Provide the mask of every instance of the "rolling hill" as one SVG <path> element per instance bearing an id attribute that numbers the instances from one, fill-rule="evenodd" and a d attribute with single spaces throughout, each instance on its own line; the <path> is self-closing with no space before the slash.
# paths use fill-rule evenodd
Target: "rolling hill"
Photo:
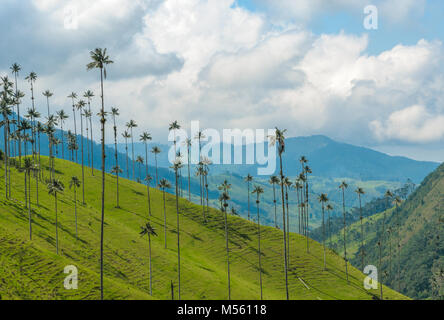
<path id="1" fill-rule="evenodd" d="M 38 207 L 36 203 L 37 190 L 35 178 L 31 182 L 33 229 L 33 240 L 29 242 L 28 211 L 24 206 L 24 174 L 12 169 L 12 190 L 11 199 L 5 199 L 5 188 L 3 182 L 0 187 L 0 294 L 2 299 L 96 299 L 100 298 L 99 279 L 100 174 L 91 175 L 89 170 L 85 170 L 85 205 L 81 204 L 81 189 L 77 191 L 78 223 L 78 241 L 75 236 L 74 215 L 74 191 L 68 188 L 68 182 L 72 176 L 82 177 L 80 166 L 67 161 L 56 159 L 56 175 L 65 185 L 64 193 L 58 195 L 60 256 L 55 253 L 55 224 L 54 197 L 49 195 L 44 184 L 40 182 Z M 164 248 L 163 211 L 162 192 L 151 189 L 152 216 L 148 217 L 145 186 L 122 178 L 120 183 L 121 208 L 115 208 L 116 177 L 106 175 L 105 262 L 105 299 L 171 299 L 170 285 L 172 280 L 177 291 L 177 241 L 175 199 L 171 194 L 166 194 L 167 222 L 167 249 Z M 201 207 L 180 198 L 182 299 L 227 299 L 226 261 L 223 217 L 221 212 L 210 208 L 208 223 L 203 223 Z M 289 289 L 291 299 L 376 299 L 379 290 L 365 290 L 363 286 L 364 275 L 355 268 L 350 268 L 351 280 L 347 285 L 343 269 L 343 259 L 329 250 L 327 257 L 328 270 L 322 271 L 322 247 L 316 242 L 310 240 L 311 252 L 306 254 L 304 237 L 292 233 L 290 245 Z M 228 216 L 232 294 L 232 299 L 259 299 L 259 284 L 257 262 L 257 226 L 239 217 Z M 266 226 L 262 230 L 262 248 L 264 299 L 283 299 L 285 283 L 282 262 L 282 236 L 281 231 Z M 153 264 L 153 297 L 148 294 L 148 240 L 139 236 L 140 227 L 149 219 L 159 235 L 152 239 Z M 75 265 L 79 271 L 79 285 L 77 290 L 66 290 L 63 286 L 65 275 L 63 271 L 66 265 Z M 390 299 L 407 299 L 385 286 L 385 298 Z M 46 157 L 42 157 L 44 166 L 44 176 L 48 176 Z"/>
<path id="2" fill-rule="evenodd" d="M 444 198 L 444 163 L 427 177 L 417 189 L 397 208 L 391 208 L 383 212 L 366 217 L 363 221 L 365 237 L 365 263 L 378 265 L 379 251 L 377 243 L 381 238 L 384 213 L 386 217 L 386 230 L 392 230 L 391 237 L 388 232 L 383 238 L 382 265 L 383 272 L 388 272 L 383 280 L 387 284 L 412 298 L 421 299 L 444 299 L 444 208 L 442 204 Z M 361 268 L 361 239 L 360 222 L 356 221 L 347 228 L 348 239 L 347 243 L 349 259 L 352 264 Z M 332 248 L 342 253 L 343 242 L 341 229 L 340 233 L 332 234 Z M 400 246 L 400 255 L 398 249 L 398 242 Z"/>

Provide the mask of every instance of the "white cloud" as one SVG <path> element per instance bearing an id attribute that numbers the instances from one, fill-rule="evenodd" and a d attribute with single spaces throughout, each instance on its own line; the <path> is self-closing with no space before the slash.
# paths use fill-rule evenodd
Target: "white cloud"
<path id="1" fill-rule="evenodd" d="M 370 123 L 370 127 L 373 131 L 376 137 L 381 140 L 391 139 L 419 143 L 431 142 L 442 139 L 444 136 L 444 115 L 434 114 L 430 113 L 424 106 L 418 105 L 414 105 L 404 109 L 391 113 L 386 121 L 382 122 L 378 120 L 375 120 Z"/>

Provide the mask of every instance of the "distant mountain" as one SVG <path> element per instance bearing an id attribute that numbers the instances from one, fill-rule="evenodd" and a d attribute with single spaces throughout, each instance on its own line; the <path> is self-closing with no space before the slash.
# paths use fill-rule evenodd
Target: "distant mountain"
<path id="1" fill-rule="evenodd" d="M 314 176 L 329 178 L 345 177 L 365 181 L 378 180 L 404 182 L 409 179 L 416 183 L 421 182 L 425 176 L 438 167 L 438 163 L 413 160 L 405 157 L 392 156 L 367 148 L 339 142 L 322 135 L 291 138 L 286 139 L 286 150 L 283 157 L 286 176 L 297 176 L 302 168 L 299 162 L 301 154 L 307 157 Z M 257 165 L 221 165 L 211 167 L 210 174 L 215 175 L 228 172 L 243 176 L 247 174 L 257 175 Z M 161 168 L 170 166 L 167 154 L 169 147 L 166 145 L 151 143 L 150 148 L 154 145 L 158 145 L 164 152 L 158 155 L 158 164 Z M 135 156 L 145 154 L 144 145 L 140 143 L 135 143 Z M 125 144 L 118 144 L 119 152 L 125 152 Z M 149 164 L 154 165 L 154 156 L 150 154 Z M 131 145 L 129 145 L 129 154 L 131 157 Z M 221 144 L 221 160 L 223 149 Z M 243 154 L 245 154 L 245 146 L 243 146 Z M 233 146 L 231 154 L 234 158 Z"/>
<path id="2" fill-rule="evenodd" d="M 382 240 L 382 270 L 378 270 L 384 274 L 383 283 L 397 289 L 402 293 L 417 299 L 444 299 L 444 207 L 442 203 L 444 199 L 444 164 L 425 178 L 419 187 L 403 202 L 399 208 L 391 208 L 383 212 L 367 216 L 363 221 L 364 239 L 365 265 L 371 264 L 377 266 L 379 261 L 379 252 L 378 241 Z M 357 221 L 347 226 L 347 252 L 350 262 L 356 267 L 361 268 L 361 228 L 358 209 L 351 213 L 354 219 L 347 219 Z M 343 229 L 338 232 L 332 232 L 332 248 L 342 254 L 343 250 Z M 315 239 L 319 241 L 322 239 L 322 232 L 319 228 L 312 233 Z M 392 230 L 391 234 L 382 232 L 384 217 L 386 217 L 385 230 Z M 342 219 L 334 219 L 333 225 L 338 225 Z M 398 242 L 401 247 L 398 251 Z"/>

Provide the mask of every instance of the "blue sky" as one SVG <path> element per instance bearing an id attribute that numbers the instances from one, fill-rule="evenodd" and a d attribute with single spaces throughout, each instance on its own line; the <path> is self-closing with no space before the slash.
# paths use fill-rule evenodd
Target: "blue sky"
<path id="1" fill-rule="evenodd" d="M 105 46 L 116 64 L 109 67 L 106 85 L 107 104 L 121 108 L 118 124 L 123 125 L 129 119 L 137 119 L 140 128 L 148 128 L 156 141 L 165 142 L 168 136 L 168 124 L 176 119 L 187 129 L 192 120 L 199 120 L 201 128 L 228 129 L 241 128 L 266 129 L 278 126 L 288 129 L 289 136 L 322 134 L 337 140 L 423 160 L 444 161 L 444 102 L 444 0 L 261 0 L 87 0 L 2 0 L 0 38 L 8 44 L 8 50 L 0 50 L 0 75 L 10 74 L 9 67 L 15 61 L 23 66 L 18 85 L 26 94 L 24 105 L 29 104 L 29 85 L 23 78 L 31 71 L 37 72 L 36 93 L 49 89 L 54 92 L 51 102 L 54 108 L 69 108 L 71 102 L 66 97 L 70 92 L 99 91 L 97 75 L 85 70 L 91 49 Z M 364 7 L 371 3 L 379 9 L 378 30 L 367 30 L 363 28 Z M 75 27 L 66 27 L 67 12 L 74 12 Z M 42 95 L 36 95 L 37 107 L 44 111 L 47 103 Z M 67 128 L 73 125 L 68 121 Z"/>

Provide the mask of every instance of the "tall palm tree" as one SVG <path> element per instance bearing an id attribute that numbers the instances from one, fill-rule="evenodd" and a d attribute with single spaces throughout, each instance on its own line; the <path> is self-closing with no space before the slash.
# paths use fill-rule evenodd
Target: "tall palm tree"
<path id="1" fill-rule="evenodd" d="M 178 123 L 178 121 L 177 120 L 169 124 L 169 131 L 173 131 L 174 139 L 173 141 L 174 145 L 174 149 L 175 155 L 177 151 L 176 144 L 176 130 L 180 129 L 181 127 Z"/>
<path id="2" fill-rule="evenodd" d="M 308 174 L 311 174 L 312 172 L 309 166 L 305 166 L 304 170 L 305 174 L 305 211 L 306 225 L 306 229 L 307 237 L 306 235 L 307 248 L 307 252 L 309 252 L 309 217 L 310 219 L 309 210 L 309 191 Z"/>
<path id="3" fill-rule="evenodd" d="M 90 135 L 89 134 L 89 120 L 92 116 L 92 114 L 89 110 L 85 109 L 84 108 L 85 126 L 86 132 L 87 156 L 88 161 L 87 162 L 90 167 L 92 166 L 91 163 L 91 146 L 93 142 L 89 140 Z"/>
<path id="4" fill-rule="evenodd" d="M 157 155 L 161 153 L 161 149 L 157 146 L 153 146 L 151 151 L 154 155 L 155 159 L 155 163 L 156 177 L 156 186 L 158 183 L 158 170 L 157 159 Z"/>
<path id="5" fill-rule="evenodd" d="M 91 165 L 92 175 L 94 175 L 94 154 L 93 149 L 94 151 L 93 138 L 93 133 L 92 120 L 91 101 L 94 96 L 94 94 L 91 90 L 87 90 L 84 94 L 83 96 L 87 99 L 88 106 L 88 110 L 90 129 L 90 138 L 91 144 L 90 142 L 91 154 Z"/>
<path id="6" fill-rule="evenodd" d="M 80 181 L 76 176 L 73 176 L 70 181 L 69 183 L 69 187 L 70 189 L 73 188 L 74 190 L 74 195 L 75 213 L 75 223 L 76 235 L 76 239 L 78 239 L 78 235 L 77 218 L 77 188 L 80 187 L 81 182 Z"/>
<path id="7" fill-rule="evenodd" d="M 361 238 L 361 270 L 364 270 L 365 258 L 364 259 L 365 254 L 364 241 L 364 235 L 363 220 L 362 209 L 361 198 L 365 193 L 364 189 L 359 187 L 355 190 L 355 192 L 358 196 L 359 201 L 360 217 Z"/>
<path id="8" fill-rule="evenodd" d="M 171 188 L 171 185 L 169 181 L 164 178 L 160 180 L 158 187 L 162 190 L 163 194 L 163 199 L 164 217 L 164 236 L 165 250 L 167 247 L 167 230 L 166 211 L 166 205 L 165 190 Z"/>
<path id="9" fill-rule="evenodd" d="M 249 173 L 245 178 L 244 180 L 247 182 L 247 193 L 248 209 L 248 220 L 250 220 L 250 184 L 253 180 L 253 178 Z"/>
<path id="10" fill-rule="evenodd" d="M 390 190 L 386 190 L 384 197 L 386 198 L 386 210 L 384 210 L 383 223 L 383 227 L 381 241 L 382 241 L 381 243 L 383 244 L 383 239 L 385 235 L 385 231 L 386 217 L 386 213 L 389 207 L 389 203 L 390 199 L 393 199 L 394 195 Z"/>
<path id="11" fill-rule="evenodd" d="M 340 185 L 339 187 L 342 191 L 342 197 L 343 217 L 343 222 L 344 226 L 343 230 L 344 242 L 344 253 L 345 267 L 347 282 L 349 282 L 348 273 L 348 263 L 347 259 L 346 240 L 346 226 L 347 228 L 346 222 L 345 195 L 345 191 L 348 187 L 348 185 L 344 180 Z"/>
<path id="12" fill-rule="evenodd" d="M 117 130 L 116 117 L 120 115 L 119 110 L 119 109 L 114 107 L 112 108 L 111 109 L 111 115 L 113 120 L 113 124 L 114 142 L 114 152 L 115 162 L 115 166 L 118 166 L 118 159 L 117 140 Z"/>
<path id="13" fill-rule="evenodd" d="M 59 254 L 58 237 L 58 221 L 57 200 L 57 195 L 58 193 L 62 193 L 64 190 L 64 186 L 63 184 L 60 180 L 56 179 L 52 179 L 47 185 L 48 192 L 49 194 L 54 196 L 55 202 L 55 211 L 56 239 L 56 251 L 57 255 Z"/>
<path id="14" fill-rule="evenodd" d="M 326 208 L 325 208 L 328 214 L 327 222 L 328 228 L 328 229 L 329 247 L 331 248 L 332 247 L 331 240 L 331 219 L 330 212 L 333 211 L 334 207 L 329 203 L 330 204 L 327 204 Z"/>
<path id="15" fill-rule="evenodd" d="M 377 243 L 379 250 L 378 268 L 378 281 L 380 289 L 380 299 L 383 300 L 383 291 L 382 276 L 382 270 L 381 266 L 382 256 L 382 244 L 380 239 Z"/>
<path id="16" fill-rule="evenodd" d="M 141 178 L 141 171 L 140 173 L 141 168 L 141 164 L 142 166 L 144 162 L 144 158 L 143 157 L 139 155 L 136 159 L 136 163 L 138 163 L 138 172 L 137 181 L 139 182 L 141 181 L 140 176 Z"/>
<path id="17" fill-rule="evenodd" d="M 259 207 L 260 201 L 260 195 L 264 193 L 264 192 L 263 188 L 259 186 L 255 186 L 253 192 L 251 193 L 256 194 L 257 198 L 256 202 L 257 206 L 257 215 L 258 235 L 258 248 L 259 266 L 260 284 L 261 300 L 263 299 L 262 280 L 262 276 L 261 255 L 261 240 L 260 219 L 260 211 Z"/>
<path id="18" fill-rule="evenodd" d="M 60 129 L 61 131 L 60 136 L 61 134 L 62 154 L 62 158 L 65 159 L 64 154 L 64 138 L 63 129 L 63 125 L 66 119 L 70 118 L 69 117 L 65 112 L 63 109 L 61 110 L 56 112 L 58 120 L 59 125 L 60 123 Z"/>
<path id="19" fill-rule="evenodd" d="M 90 52 L 90 54 L 92 61 L 87 66 L 87 70 L 100 69 L 101 89 L 101 112 L 99 113 L 101 117 L 101 149 L 102 155 L 102 185 L 101 208 L 101 247 L 100 251 L 101 287 L 101 298 L 103 301 L 103 239 L 104 223 L 105 189 L 105 121 L 106 123 L 105 115 L 106 117 L 104 102 L 104 78 L 106 79 L 107 75 L 106 66 L 114 62 L 110 59 L 106 52 L 106 48 L 104 49 L 96 48 L 95 50 Z"/>
<path id="20" fill-rule="evenodd" d="M 41 152 L 41 145 L 40 141 L 41 134 L 43 134 L 44 133 L 46 129 L 44 125 L 40 122 L 38 122 L 37 125 L 36 129 L 37 131 L 37 136 L 38 142 L 37 140 L 38 146 L 38 166 L 41 176 L 43 180 L 43 170 L 41 170 L 41 156 L 40 158 Z"/>
<path id="21" fill-rule="evenodd" d="M 122 136 L 125 140 L 125 144 L 126 158 L 126 163 L 127 179 L 129 179 L 129 169 L 128 158 L 129 160 L 128 153 L 128 139 L 132 137 L 128 131 L 124 131 L 122 134 Z"/>
<path id="22" fill-rule="evenodd" d="M 49 90 L 47 90 L 42 93 L 46 98 L 47 102 L 47 113 L 49 117 L 50 114 L 49 99 L 49 98 L 53 96 L 53 93 Z"/>
<path id="23" fill-rule="evenodd" d="M 400 226 L 401 228 L 400 221 L 399 212 L 400 212 L 399 208 L 402 203 L 401 197 L 397 196 L 396 196 L 394 200 L 394 201 L 396 208 L 396 226 L 397 246 L 397 256 L 398 260 L 397 267 L 397 291 L 400 292 L 400 274 L 401 254 L 400 233 Z"/>
<path id="24" fill-rule="evenodd" d="M 303 189 L 302 180 L 299 178 L 297 178 L 294 184 L 294 188 L 295 188 L 297 193 L 298 219 L 298 230 L 301 235 L 302 233 L 302 218 L 301 193 L 301 189 Z"/>
<path id="25" fill-rule="evenodd" d="M 74 92 L 73 92 L 67 97 L 72 99 L 72 109 L 73 113 L 74 127 L 74 134 L 77 140 L 77 133 L 76 118 L 76 114 L 75 110 L 76 106 L 75 99 L 77 99 L 77 94 Z M 77 150 L 75 154 L 76 155 L 75 159 L 76 163 L 78 163 Z"/>
<path id="26" fill-rule="evenodd" d="M 289 266 L 290 262 L 290 237 L 289 239 L 290 233 L 290 225 L 289 216 L 290 218 L 289 204 L 288 189 L 292 187 L 292 183 L 287 176 L 281 182 L 284 184 L 285 188 L 285 193 L 286 209 L 286 213 L 287 239 L 287 263 Z"/>
<path id="27" fill-rule="evenodd" d="M 84 141 L 83 134 L 83 112 L 85 105 L 86 107 L 86 102 L 82 100 L 79 100 L 76 106 L 78 111 L 79 111 L 80 116 L 81 132 L 80 141 L 81 139 L 81 158 L 82 178 L 82 203 L 84 206 L 85 202 L 85 188 L 84 169 L 84 156 L 83 139 Z"/>
<path id="28" fill-rule="evenodd" d="M 149 281 L 150 295 L 152 295 L 152 271 L 151 252 L 151 236 L 157 236 L 156 230 L 153 228 L 149 222 L 148 222 L 143 226 L 141 228 L 140 236 L 148 235 L 149 251 Z"/>
<path id="29" fill-rule="evenodd" d="M 147 187 L 147 194 L 148 208 L 149 216 L 151 216 L 151 211 L 150 194 L 150 184 L 153 179 L 153 177 L 149 174 L 147 175 L 146 175 L 145 179 L 144 179 L 146 183 Z"/>
<path id="30" fill-rule="evenodd" d="M 177 227 L 177 241 L 178 263 L 178 298 L 180 301 L 181 297 L 181 289 L 180 260 L 180 229 L 179 208 L 179 188 L 178 190 L 179 181 L 178 179 L 179 171 L 182 166 L 180 159 L 176 159 L 172 168 L 174 170 L 175 174 L 175 191 L 176 205 Z"/>
<path id="31" fill-rule="evenodd" d="M 30 74 L 26 77 L 24 78 L 30 83 L 31 89 L 31 93 L 32 109 L 35 110 L 35 106 L 34 101 L 35 100 L 34 95 L 34 86 L 35 82 L 37 79 L 37 74 L 34 72 L 30 72 Z"/>
<path id="32" fill-rule="evenodd" d="M 32 219 L 31 202 L 31 198 L 30 177 L 30 173 L 32 170 L 34 165 L 33 164 L 31 159 L 29 158 L 25 158 L 24 160 L 24 164 L 23 168 L 25 180 L 25 205 L 28 209 L 29 231 L 29 235 L 31 241 L 32 239 Z"/>
<path id="33" fill-rule="evenodd" d="M 132 178 L 134 181 L 135 177 L 135 164 L 134 147 L 134 143 L 133 139 L 134 135 L 133 134 L 133 129 L 138 126 L 134 120 L 129 120 L 131 121 L 127 122 L 126 127 L 130 130 L 131 136 L 132 154 Z"/>
<path id="34" fill-rule="evenodd" d="M 231 184 L 229 184 L 227 180 L 223 180 L 225 181 L 217 188 L 222 191 L 222 195 L 221 196 L 223 204 L 224 219 L 225 225 L 225 233 L 226 247 L 227 265 L 228 287 L 228 300 L 231 300 L 231 284 L 230 267 L 229 252 L 228 231 L 227 210 L 228 206 L 228 202 L 226 202 L 230 200 L 229 191 L 230 187 L 231 189 Z"/>
<path id="35" fill-rule="evenodd" d="M 325 205 L 329 200 L 327 195 L 326 194 L 322 194 L 318 197 L 318 201 L 321 203 L 322 213 L 322 235 L 323 233 L 322 241 L 323 245 L 324 261 L 324 270 L 326 270 L 326 255 L 325 236 L 325 220 L 324 216 L 325 210 Z"/>
<path id="36" fill-rule="evenodd" d="M 4 130 L 4 153 L 3 157 L 5 174 L 4 172 L 5 188 L 5 195 L 7 199 L 9 194 L 8 191 L 8 173 L 9 157 L 8 153 L 9 135 L 9 127 L 10 121 L 9 116 L 13 115 L 10 106 L 12 102 L 10 98 L 10 94 L 12 94 L 12 90 L 10 88 L 10 83 L 7 77 L 2 78 L 3 82 L 3 91 L 0 92 L 0 112 L 3 116 L 3 120 L 1 121 L 0 126 L 3 126 Z"/>
<path id="37" fill-rule="evenodd" d="M 283 165 L 282 160 L 282 156 L 285 151 L 285 137 L 286 129 L 281 130 L 276 127 L 274 136 L 270 136 L 270 142 L 269 146 L 273 146 L 277 143 L 278 154 L 280 163 L 280 181 L 284 181 Z M 284 190 L 284 186 L 281 182 L 282 213 L 283 225 L 284 259 L 285 280 L 286 294 L 286 299 L 289 300 L 288 281 L 288 274 L 287 253 L 286 232 L 285 205 Z"/>
<path id="38" fill-rule="evenodd" d="M 116 175 L 116 208 L 120 208 L 119 201 L 119 174 L 123 172 L 123 170 L 117 165 L 112 168 L 111 173 Z"/>
<path id="39" fill-rule="evenodd" d="M 141 140 L 144 144 L 145 148 L 145 179 L 144 179 L 147 183 L 147 190 L 148 206 L 149 216 L 151 216 L 151 211 L 149 189 L 149 181 L 146 180 L 146 176 L 147 178 L 149 174 L 148 169 L 149 171 L 148 162 L 148 141 L 152 140 L 151 134 L 150 134 L 147 132 L 143 132 L 141 136 L 140 134 L 140 142 Z"/>
<path id="40" fill-rule="evenodd" d="M 273 176 L 270 177 L 269 182 L 272 185 L 273 189 L 273 195 L 274 213 L 274 225 L 276 229 L 277 227 L 277 210 L 276 191 L 276 184 L 279 184 L 279 179 L 278 177 L 273 175 Z"/>
<path id="41" fill-rule="evenodd" d="M 21 98 L 25 97 L 24 96 L 22 92 L 18 90 L 18 75 L 21 70 L 21 66 L 17 63 L 13 63 L 10 69 L 15 78 L 15 95 L 14 95 L 16 107 L 17 107 L 17 115 L 16 120 L 17 126 L 20 121 L 20 108 Z M 21 138 L 20 134 L 16 137 L 18 137 L 18 141 L 19 159 L 19 168 L 21 165 Z"/>
<path id="42" fill-rule="evenodd" d="M 191 156 L 191 152 L 192 140 L 189 138 L 187 138 L 184 142 L 184 144 L 187 148 L 187 159 L 188 177 L 188 199 L 191 203 L 191 185 L 190 174 Z"/>

